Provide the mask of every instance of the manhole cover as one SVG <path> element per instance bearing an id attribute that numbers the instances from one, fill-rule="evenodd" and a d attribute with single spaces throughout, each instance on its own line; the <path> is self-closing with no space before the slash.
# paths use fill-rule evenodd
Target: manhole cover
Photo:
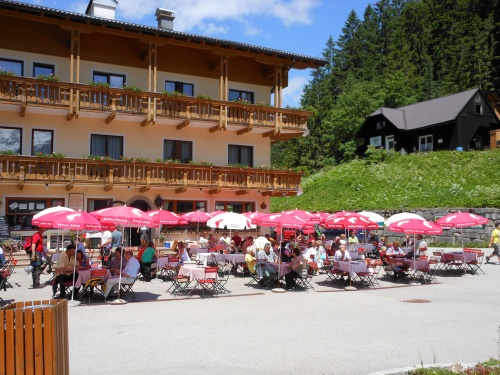
<path id="1" fill-rule="evenodd" d="M 418 299 L 412 299 L 408 300 L 404 300 L 400 302 L 411 303 L 428 303 L 432 302 L 430 300 Z"/>

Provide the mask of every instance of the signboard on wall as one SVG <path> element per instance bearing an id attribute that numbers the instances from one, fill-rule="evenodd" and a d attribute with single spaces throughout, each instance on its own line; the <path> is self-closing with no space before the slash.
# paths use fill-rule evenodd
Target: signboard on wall
<path id="1" fill-rule="evenodd" d="M 4 241 L 10 238 L 11 238 L 9 224 L 8 220 L 6 216 L 0 216 L 0 241 Z"/>
<path id="2" fill-rule="evenodd" d="M 68 207 L 76 211 L 80 211 L 78 210 L 84 211 L 84 194 L 82 193 L 71 193 L 73 194 L 69 194 L 69 202 Z"/>

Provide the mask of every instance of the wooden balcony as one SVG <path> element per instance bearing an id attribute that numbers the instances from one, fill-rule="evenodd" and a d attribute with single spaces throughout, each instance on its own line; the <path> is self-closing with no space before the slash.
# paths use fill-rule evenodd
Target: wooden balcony
<path id="1" fill-rule="evenodd" d="M 182 193 L 190 189 L 202 189 L 213 195 L 228 190 L 235 191 L 237 195 L 242 195 L 252 191 L 260 191 L 261 195 L 276 196 L 296 195 L 300 187 L 302 173 L 281 170 L 245 169 L 231 167 L 211 166 L 204 166 L 185 164 L 170 164 L 151 162 L 138 163 L 112 160 L 58 159 L 23 156 L 0 156 L 0 183 L 16 183 L 20 191 L 27 185 L 40 185 L 45 184 L 65 186 L 68 191 L 80 186 L 100 186 L 105 191 L 109 191 L 116 187 L 133 187 L 140 188 L 141 193 L 147 191 L 153 187 L 175 189 L 175 193 Z"/>
<path id="2" fill-rule="evenodd" d="M 244 105 L 239 103 L 179 96 L 169 96 L 159 93 L 133 91 L 81 84 L 62 82 L 53 82 L 23 77 L 0 75 L 0 103 L 9 104 L 19 104 L 21 117 L 25 115 L 27 106 L 33 106 L 67 110 L 68 121 L 72 119 L 82 111 L 108 114 L 105 121 L 109 123 L 115 119 L 117 115 L 136 116 L 143 126 L 163 119 L 176 121 L 178 130 L 193 121 L 205 123 L 211 131 L 223 130 L 230 125 L 238 126 L 238 134 L 260 129 L 265 135 L 279 139 L 301 136 L 307 128 L 307 120 L 311 116 L 311 112 L 254 105 Z"/>

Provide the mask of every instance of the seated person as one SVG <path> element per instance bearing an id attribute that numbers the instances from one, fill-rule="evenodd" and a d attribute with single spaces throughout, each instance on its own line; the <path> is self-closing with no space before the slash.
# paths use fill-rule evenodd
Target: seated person
<path id="1" fill-rule="evenodd" d="M 385 252 L 385 256 L 386 260 L 385 259 L 384 263 L 389 263 L 393 269 L 393 270 L 397 272 L 403 270 L 407 270 L 410 266 L 403 263 L 402 262 L 397 260 L 398 258 L 402 258 L 405 256 L 405 252 L 400 248 L 400 245 L 398 241 L 395 241 L 392 247 L 391 247 Z"/>
<path id="2" fill-rule="evenodd" d="M 317 270 L 321 270 L 324 266 L 324 260 L 326 260 L 326 251 L 322 245 L 324 243 L 320 240 L 317 240 L 315 244 L 315 254 L 314 261 L 317 264 L 316 275 L 320 272 Z"/>
<path id="3" fill-rule="evenodd" d="M 186 248 L 185 247 L 184 243 L 182 241 L 178 241 L 177 244 L 176 249 L 174 249 L 177 253 L 175 257 L 179 259 L 179 264 L 189 263 L 190 261 L 190 257 Z"/>
<path id="4" fill-rule="evenodd" d="M 425 240 L 423 240 L 423 236 L 420 234 L 419 233 L 416 237 L 416 242 L 415 247 L 417 250 L 417 255 L 424 254 L 427 249 L 427 244 Z"/>
<path id="5" fill-rule="evenodd" d="M 147 282 L 151 281 L 151 267 L 152 263 L 156 262 L 156 258 L 158 254 L 156 250 L 153 242 L 149 242 L 148 246 L 145 250 L 142 255 L 142 261 L 140 264 L 140 270 L 144 277 L 144 280 Z"/>
<path id="6" fill-rule="evenodd" d="M 355 245 L 359 244 L 359 241 L 356 235 L 355 231 L 351 231 L 350 236 L 348 240 L 348 244 L 351 245 Z"/>
<path id="7" fill-rule="evenodd" d="M 235 254 L 239 253 L 239 251 L 235 244 L 235 241 L 231 240 L 230 244 L 227 249 L 227 251 L 231 254 Z"/>
<path id="8" fill-rule="evenodd" d="M 379 241 L 379 240 L 378 236 L 371 231 L 368 231 L 367 236 L 367 243 L 378 243 Z"/>
<path id="9" fill-rule="evenodd" d="M 328 255 L 334 255 L 335 253 L 339 248 L 341 243 L 340 244 L 340 240 L 341 240 L 339 236 L 336 236 L 334 240 L 332 242 L 330 251 Z"/>
<path id="10" fill-rule="evenodd" d="M 111 275 L 116 276 L 114 275 L 119 275 L 120 271 L 124 269 L 127 263 L 127 259 L 122 259 L 121 254 L 122 249 L 121 247 L 117 247 L 115 251 L 115 255 L 111 261 L 110 270 Z"/>
<path id="11" fill-rule="evenodd" d="M 268 243 L 266 243 L 263 250 L 260 250 L 257 255 L 258 262 L 256 267 L 259 278 L 263 278 L 264 276 L 268 276 L 275 275 L 276 271 L 273 266 L 268 263 L 277 262 L 277 256 L 271 249 L 271 245 Z"/>
<path id="12" fill-rule="evenodd" d="M 209 247 L 209 243 L 207 238 L 205 232 L 202 232 L 198 241 L 200 249 L 201 248 L 207 248 Z"/>
<path id="13" fill-rule="evenodd" d="M 339 247 L 339 248 L 335 253 L 334 257 L 334 261 L 338 262 L 339 261 L 348 261 L 351 259 L 350 256 L 349 252 L 346 250 L 346 246 L 345 244 L 341 244 Z"/>
<path id="14" fill-rule="evenodd" d="M 406 235 L 406 237 L 402 244 L 402 246 L 407 247 L 405 248 L 413 247 L 414 241 L 413 242 L 413 237 Z"/>
<path id="15" fill-rule="evenodd" d="M 238 231 L 235 231 L 234 234 L 231 239 L 231 242 L 235 242 L 234 243 L 237 248 L 241 248 L 240 247 L 242 243 L 242 239 L 239 235 Z"/>
<path id="16" fill-rule="evenodd" d="M 219 242 L 220 245 L 227 246 L 230 244 L 230 239 L 227 233 L 223 233 L 222 237 L 220 237 Z"/>
<path id="17" fill-rule="evenodd" d="M 74 263 L 77 262 L 75 254 L 76 248 L 74 244 L 69 244 L 66 249 L 66 251 L 61 253 L 57 261 L 56 270 L 56 277 L 53 282 L 52 286 L 53 298 L 56 295 L 58 287 L 60 287 L 60 295 L 56 298 L 66 298 L 64 283 L 69 281 L 78 280 L 78 271 L 74 274 L 74 270 L 80 265 Z"/>
<path id="18" fill-rule="evenodd" d="M 121 284 L 130 284 L 134 283 L 140 269 L 140 265 L 138 260 L 133 256 L 133 252 L 131 250 L 127 250 L 124 257 L 127 263 L 121 274 Z M 108 297 L 112 289 L 115 289 L 119 282 L 120 275 L 109 278 L 106 282 L 104 296 L 106 298 Z"/>
<path id="19" fill-rule="evenodd" d="M 293 258 L 291 262 L 291 266 L 292 270 L 289 273 L 285 274 L 286 289 L 288 290 L 293 288 L 295 289 L 297 288 L 295 280 L 299 276 L 298 272 L 300 267 L 307 263 L 300 253 L 300 251 L 297 247 L 292 250 L 292 256 Z"/>
<path id="20" fill-rule="evenodd" d="M 148 242 L 145 240 L 141 240 L 141 245 L 139 249 L 138 253 L 136 257 L 139 262 L 142 262 L 142 255 L 146 249 L 148 245 Z"/>
<path id="21" fill-rule="evenodd" d="M 290 262 L 292 259 L 291 255 L 292 255 L 289 247 L 289 243 L 287 240 L 283 240 L 280 247 L 281 259 L 284 262 Z"/>
<path id="22" fill-rule="evenodd" d="M 76 256 L 77 262 L 79 263 L 79 267 L 77 267 L 77 270 L 87 270 L 91 268 L 91 266 L 89 258 L 85 258 L 83 252 L 79 251 L 77 251 Z"/>
<path id="23" fill-rule="evenodd" d="M 208 240 L 208 248 L 214 248 L 216 245 L 216 240 L 213 234 L 211 233 L 210 233 L 207 240 Z"/>
<path id="24" fill-rule="evenodd" d="M 253 245 L 253 238 L 252 236 L 248 236 L 243 242 L 241 248 L 242 252 L 245 253 L 248 247 L 252 245 Z"/>
<path id="25" fill-rule="evenodd" d="M 250 274 L 254 274 L 256 272 L 255 268 L 256 266 L 257 258 L 255 258 L 255 246 L 248 246 L 246 250 L 245 261 L 248 267 L 248 270 Z"/>

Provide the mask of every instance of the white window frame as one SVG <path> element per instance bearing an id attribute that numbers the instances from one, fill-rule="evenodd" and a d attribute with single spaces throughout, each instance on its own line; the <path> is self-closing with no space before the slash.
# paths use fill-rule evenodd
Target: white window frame
<path id="1" fill-rule="evenodd" d="M 432 151 L 433 149 L 433 135 L 431 134 L 426 134 L 428 135 L 419 136 L 418 143 L 418 150 L 421 151 Z M 424 138 L 425 142 L 425 146 L 424 148 L 421 142 Z M 430 143 L 429 143 L 429 137 L 430 139 Z M 429 148 L 429 144 L 430 144 L 430 146 Z"/>
<path id="2" fill-rule="evenodd" d="M 386 135 L 385 138 L 385 146 L 386 150 L 390 150 L 395 148 L 395 144 L 396 144 L 395 140 L 395 136 L 393 135 Z M 390 145 L 392 142 L 392 147 L 390 147 Z"/>

